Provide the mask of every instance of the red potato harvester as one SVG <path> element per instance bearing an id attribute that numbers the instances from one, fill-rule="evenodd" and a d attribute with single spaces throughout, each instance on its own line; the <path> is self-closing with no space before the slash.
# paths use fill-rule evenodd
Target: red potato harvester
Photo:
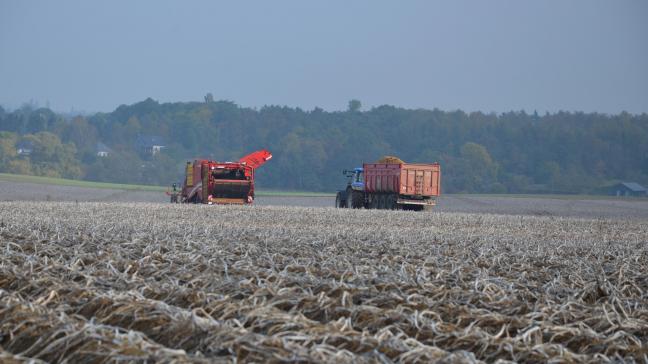
<path id="1" fill-rule="evenodd" d="M 264 149 L 250 154 L 235 162 L 220 162 L 200 159 L 192 162 L 187 161 L 185 179 L 179 194 L 171 194 L 171 202 L 214 204 L 249 204 L 254 202 L 254 174 L 256 169 L 272 158 L 272 154 Z"/>

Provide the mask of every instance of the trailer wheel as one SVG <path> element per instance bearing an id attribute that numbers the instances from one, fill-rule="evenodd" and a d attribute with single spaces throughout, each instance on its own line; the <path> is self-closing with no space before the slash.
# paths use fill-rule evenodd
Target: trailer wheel
<path id="1" fill-rule="evenodd" d="M 371 209 L 378 209 L 379 207 L 378 200 L 379 196 L 375 194 L 371 194 L 370 196 L 370 200 L 368 204 L 368 208 Z"/>
<path id="2" fill-rule="evenodd" d="M 391 196 L 389 195 L 385 195 L 383 196 L 382 197 L 382 201 L 381 199 L 382 204 L 381 208 L 387 210 L 392 209 L 392 205 Z"/>
<path id="3" fill-rule="evenodd" d="M 374 203 L 374 207 L 372 208 L 378 209 L 382 209 L 382 195 L 375 195 Z"/>
<path id="4" fill-rule="evenodd" d="M 387 197 L 387 208 L 391 210 L 394 210 L 398 209 L 397 198 L 395 195 L 392 194 Z"/>
<path id="5" fill-rule="evenodd" d="M 378 206 L 379 211 L 380 210 L 384 210 L 385 208 L 385 195 L 378 195 L 378 201 L 376 201 Z"/>

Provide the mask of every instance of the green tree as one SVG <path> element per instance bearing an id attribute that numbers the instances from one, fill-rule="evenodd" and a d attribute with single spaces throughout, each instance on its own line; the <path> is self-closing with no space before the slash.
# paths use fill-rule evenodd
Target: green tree
<path id="1" fill-rule="evenodd" d="M 71 120 L 63 132 L 63 136 L 62 140 L 65 142 L 74 144 L 80 154 L 94 154 L 98 140 L 97 130 L 93 125 L 89 124 L 86 118 L 79 116 Z"/>
<path id="2" fill-rule="evenodd" d="M 16 148 L 17 136 L 15 133 L 0 131 L 0 170 L 6 170 L 8 163 L 12 160 L 16 158 Z"/>
<path id="3" fill-rule="evenodd" d="M 557 162 L 553 161 L 544 162 L 540 170 L 541 176 L 541 181 L 547 184 L 551 193 L 555 192 L 555 188 L 557 183 L 558 183 L 561 176 L 560 173 L 560 166 Z"/>
<path id="4" fill-rule="evenodd" d="M 361 110 L 362 105 L 360 101 L 356 99 L 353 99 L 349 101 L 348 106 L 348 111 L 351 112 L 357 112 Z"/>
<path id="5" fill-rule="evenodd" d="M 475 112 L 409 109 L 383 105 L 364 112 L 359 100 L 351 100 L 346 112 L 328 112 L 319 108 L 309 111 L 282 106 L 266 106 L 259 109 L 241 107 L 230 101 L 163 103 L 148 99 L 132 105 L 123 105 L 109 113 L 98 113 L 85 118 L 67 120 L 45 109 L 37 109 L 29 105 L 0 115 L 0 130 L 12 132 L 20 139 L 28 133 L 49 132 L 62 140 L 61 145 L 73 144 L 77 151 L 65 165 L 82 165 L 85 178 L 100 178 L 107 181 L 166 184 L 170 178 L 180 178 L 184 161 L 196 158 L 209 158 L 217 160 L 234 160 L 256 149 L 267 148 L 274 154 L 274 159 L 257 173 L 259 187 L 333 191 L 341 186 L 339 170 L 375 160 L 384 155 L 395 155 L 408 162 L 441 162 L 444 192 L 546 192 L 587 192 L 622 179 L 648 184 L 648 114 L 634 115 L 627 113 L 613 115 L 560 112 L 542 115 L 517 111 L 500 114 Z M 20 168 L 14 163 L 14 170 L 76 174 L 62 169 L 61 163 L 39 157 L 14 156 L 5 140 L 4 171 L 9 163 L 20 160 Z M 136 134 L 161 135 L 168 144 L 159 158 L 138 155 L 135 140 Z M 98 158 L 93 153 L 95 139 L 108 145 L 115 151 L 110 158 Z"/>
<path id="6" fill-rule="evenodd" d="M 15 160 L 10 160 L 7 164 L 6 168 L 6 172 L 16 174 L 29 175 L 33 174 L 31 164 L 29 159 L 13 159 Z"/>
<path id="7" fill-rule="evenodd" d="M 498 166 L 493 160 L 487 149 L 482 145 L 472 142 L 467 142 L 461 147 L 460 154 L 462 161 L 459 165 L 463 169 L 464 181 L 466 190 L 470 192 L 490 192 L 491 188 L 497 181 Z"/>
<path id="8" fill-rule="evenodd" d="M 74 145 L 70 143 L 62 144 L 57 135 L 47 132 L 40 132 L 33 135 L 28 135 L 24 137 L 24 141 L 30 141 L 34 147 L 30 156 L 29 156 L 33 172 L 37 175 L 54 177 L 75 178 L 79 178 L 83 175 L 79 161 L 76 157 L 76 149 Z"/>

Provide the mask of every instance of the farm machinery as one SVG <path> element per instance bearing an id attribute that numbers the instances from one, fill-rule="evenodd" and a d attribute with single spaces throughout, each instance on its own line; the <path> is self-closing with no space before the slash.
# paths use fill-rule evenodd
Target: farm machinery
<path id="1" fill-rule="evenodd" d="M 441 190 L 440 183 L 441 173 L 439 164 L 415 164 L 405 163 L 398 158 L 386 157 L 375 163 L 367 163 L 350 171 L 346 170 L 343 173 L 348 179 L 346 188 L 337 192 L 335 206 L 339 208 L 403 209 L 419 211 L 430 208 L 436 204 L 436 199 L 440 194 Z"/>
<path id="2" fill-rule="evenodd" d="M 172 202 L 185 203 L 221 204 L 249 204 L 254 202 L 254 171 L 273 157 L 271 153 L 264 149 L 252 153 L 240 159 L 236 162 L 220 162 L 202 159 L 187 162 L 185 169 L 185 179 L 179 192 L 174 183 L 173 192 L 169 193 Z"/>

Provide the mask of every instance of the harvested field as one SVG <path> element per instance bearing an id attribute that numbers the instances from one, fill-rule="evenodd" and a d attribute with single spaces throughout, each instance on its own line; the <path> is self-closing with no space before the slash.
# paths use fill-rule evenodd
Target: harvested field
<path id="1" fill-rule="evenodd" d="M 163 192 L 128 190 L 108 189 L 44 184 L 6 181 L 0 180 L 0 201 L 67 201 L 120 202 L 168 202 L 168 198 Z"/>
<path id="2" fill-rule="evenodd" d="M 594 198 L 586 196 L 568 196 L 564 198 L 533 197 L 529 196 L 519 197 L 514 195 L 504 196 L 455 195 L 442 195 L 434 211 L 442 212 L 479 213 L 521 215 L 625 219 L 630 218 L 639 218 L 648 219 L 648 199 L 629 198 Z M 72 186 L 63 186 L 29 183 L 20 183 L 0 180 L 0 201 L 63 201 L 94 202 L 154 202 L 167 203 L 169 198 L 162 192 L 89 188 Z M 318 196 L 262 195 L 256 197 L 255 204 L 263 206 L 334 207 L 335 196 Z"/>
<path id="3" fill-rule="evenodd" d="M 517 215 L 549 216 L 562 217 L 577 217 L 599 219 L 648 219 L 648 199 L 642 198 L 600 198 L 584 196 L 566 196 L 562 198 L 537 196 L 529 196 L 519 197 L 514 195 L 502 196 L 456 195 L 446 195 L 441 197 L 436 210 L 440 212 L 458 212 Z"/>
<path id="4" fill-rule="evenodd" d="M 32 358 L 50 362 L 159 361 L 198 362 L 469 362 L 505 360 L 524 362 L 563 362 L 648 361 L 648 223 L 644 220 L 573 219 L 544 216 L 522 216 L 261 206 L 240 207 L 160 204 L 0 202 L 0 359 L 19 362 Z"/>

